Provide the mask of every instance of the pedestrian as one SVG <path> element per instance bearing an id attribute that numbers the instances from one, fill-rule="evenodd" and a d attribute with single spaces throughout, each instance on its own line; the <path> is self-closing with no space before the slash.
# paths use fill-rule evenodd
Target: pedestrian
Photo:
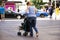
<path id="1" fill-rule="evenodd" d="M 17 10 L 18 14 L 20 11 L 19 7 Z"/>
<path id="2" fill-rule="evenodd" d="M 4 19 L 5 15 L 5 9 L 2 5 L 2 3 L 0 3 L 0 11 L 1 19 Z"/>
<path id="3" fill-rule="evenodd" d="M 52 18 L 53 11 L 53 7 L 51 6 L 49 6 L 49 10 L 48 8 L 49 12 L 50 18 Z"/>
<path id="4" fill-rule="evenodd" d="M 26 10 L 26 13 L 27 11 L 29 12 L 27 13 L 28 14 L 27 17 L 30 23 L 29 23 L 29 26 L 30 26 L 30 35 L 32 37 L 33 36 L 33 29 L 35 30 L 36 33 L 36 37 L 38 37 L 38 31 L 36 27 L 36 14 L 35 13 L 36 13 L 37 9 L 35 8 L 35 6 L 32 5 L 32 2 L 27 2 L 27 10 Z M 32 28 L 34 28 L 32 29 Z"/>

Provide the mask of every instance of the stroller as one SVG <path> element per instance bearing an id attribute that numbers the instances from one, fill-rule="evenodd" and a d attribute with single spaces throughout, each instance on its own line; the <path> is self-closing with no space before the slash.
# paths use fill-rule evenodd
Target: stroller
<path id="1" fill-rule="evenodd" d="M 25 18 L 23 23 L 20 24 L 23 26 L 19 26 L 19 32 L 16 34 L 19 36 L 21 36 L 21 34 L 20 30 L 23 30 L 24 31 L 23 36 L 27 36 L 28 34 L 29 31 L 30 33 L 30 28 L 29 23 L 30 23 L 27 17 Z"/>

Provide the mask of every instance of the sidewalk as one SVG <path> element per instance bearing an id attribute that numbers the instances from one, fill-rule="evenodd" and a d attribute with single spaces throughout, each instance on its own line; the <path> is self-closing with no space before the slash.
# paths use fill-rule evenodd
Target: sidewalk
<path id="1" fill-rule="evenodd" d="M 37 20 L 60 20 L 60 19 L 51 18 L 53 19 L 51 19 L 48 17 L 43 18 L 37 17 Z M 3 21 L 23 21 L 25 19 L 11 19 L 7 18 L 4 20 L 2 20 Z M 1 21 L 1 19 L 0 20 Z"/>
<path id="2" fill-rule="evenodd" d="M 60 20 L 60 15 L 56 16 L 56 14 L 54 12 L 51 19 L 49 18 L 50 16 L 43 18 L 37 17 L 37 20 Z M 21 19 L 13 18 L 4 18 L 6 19 L 2 21 L 23 21 L 25 19 Z M 1 18 L 0 20 L 1 22 Z"/>

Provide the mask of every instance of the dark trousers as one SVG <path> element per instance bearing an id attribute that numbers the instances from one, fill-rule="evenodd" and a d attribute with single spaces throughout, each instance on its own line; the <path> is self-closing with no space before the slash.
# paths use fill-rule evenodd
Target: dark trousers
<path id="1" fill-rule="evenodd" d="M 53 15 L 52 11 L 50 14 L 50 18 L 52 18 L 52 13 Z"/>
<path id="2" fill-rule="evenodd" d="M 36 28 L 36 17 L 28 17 L 28 19 L 30 23 L 29 23 L 29 26 L 30 26 L 30 35 L 33 35 L 33 29 L 35 30 L 36 33 L 38 32 L 37 28 Z M 32 28 L 33 28 L 33 29 Z"/>

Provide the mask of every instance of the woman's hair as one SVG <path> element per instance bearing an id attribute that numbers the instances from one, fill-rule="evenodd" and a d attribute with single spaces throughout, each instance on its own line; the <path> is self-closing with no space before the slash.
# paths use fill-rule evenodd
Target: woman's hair
<path id="1" fill-rule="evenodd" d="M 31 2 L 27 2 L 26 5 L 29 5 L 30 3 Z"/>
<path id="2" fill-rule="evenodd" d="M 33 5 L 35 4 L 31 2 L 27 2 L 26 5 Z"/>
<path id="3" fill-rule="evenodd" d="M 30 2 L 27 2 L 26 5 L 32 5 L 34 3 Z"/>

